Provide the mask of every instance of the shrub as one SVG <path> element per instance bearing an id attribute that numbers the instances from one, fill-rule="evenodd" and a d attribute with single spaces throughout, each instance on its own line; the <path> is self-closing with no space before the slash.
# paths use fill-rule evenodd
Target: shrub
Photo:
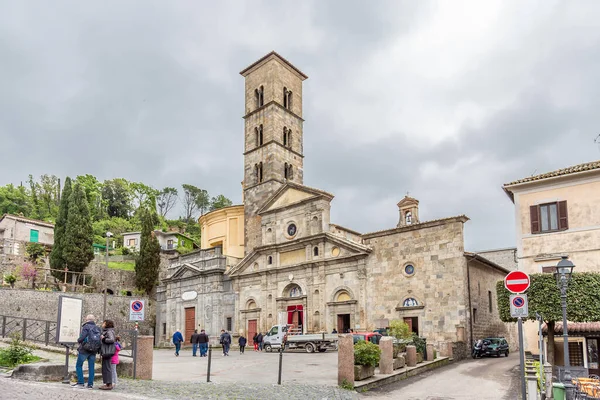
<path id="1" fill-rule="evenodd" d="M 13 274 L 12 273 L 5 276 L 4 277 L 4 281 L 12 287 L 10 288 L 14 288 L 14 284 L 16 283 L 17 279 L 17 277 Z"/>
<path id="2" fill-rule="evenodd" d="M 29 362 L 36 358 L 32 355 L 32 349 L 21 341 L 19 333 L 15 333 L 10 337 L 12 338 L 11 343 L 9 347 L 5 349 L 0 349 L 0 365 L 7 367 L 13 367 L 17 365 Z"/>
<path id="3" fill-rule="evenodd" d="M 379 346 L 370 342 L 360 341 L 354 345 L 355 366 L 356 365 L 371 366 L 375 366 L 379 364 L 380 357 L 381 353 Z"/>
<path id="4" fill-rule="evenodd" d="M 389 335 L 394 337 L 399 340 L 408 339 L 412 339 L 412 333 L 408 324 L 403 321 L 399 320 L 392 320 L 389 327 L 388 332 Z"/>
<path id="5" fill-rule="evenodd" d="M 420 337 L 416 334 L 413 333 L 411 342 L 416 348 L 417 352 L 422 354 L 423 355 L 427 354 L 426 353 L 426 343 L 425 339 Z"/>
<path id="6" fill-rule="evenodd" d="M 128 255 L 130 254 L 130 250 L 129 248 L 124 246 L 124 247 L 121 248 L 121 254 L 124 255 Z"/>

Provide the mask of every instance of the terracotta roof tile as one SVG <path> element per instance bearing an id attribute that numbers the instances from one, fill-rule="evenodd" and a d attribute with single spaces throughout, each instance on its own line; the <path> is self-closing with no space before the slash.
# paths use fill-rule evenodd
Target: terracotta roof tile
<path id="1" fill-rule="evenodd" d="M 32 219 L 24 217 L 12 215 L 13 214 L 5 214 L 0 217 L 0 221 L 5 218 L 8 218 L 22 222 L 34 224 L 51 228 L 54 228 L 54 224 L 47 222 L 39 220 Z"/>
<path id="2" fill-rule="evenodd" d="M 583 333 L 600 332 L 600 322 L 582 322 L 584 323 L 567 322 L 568 332 L 569 334 L 576 333 Z M 562 322 L 556 322 L 554 330 L 555 334 L 563 334 L 563 326 Z M 543 326 L 543 332 L 547 333 L 548 329 L 546 323 Z"/>
<path id="3" fill-rule="evenodd" d="M 561 169 L 546 173 L 525 178 L 508 183 L 503 186 L 505 187 L 510 186 L 518 184 L 536 181 L 551 178 L 582 172 L 593 170 L 600 169 L 600 160 L 577 165 Z"/>

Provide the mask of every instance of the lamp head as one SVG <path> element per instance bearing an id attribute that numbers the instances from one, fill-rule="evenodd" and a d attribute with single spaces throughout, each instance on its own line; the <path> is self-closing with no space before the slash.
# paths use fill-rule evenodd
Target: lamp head
<path id="1" fill-rule="evenodd" d="M 109 232 L 106 232 L 106 237 L 108 238 L 109 237 L 113 237 L 113 233 Z"/>
<path id="2" fill-rule="evenodd" d="M 567 282 L 571 279 L 573 270 L 575 266 L 569 259 L 568 261 L 568 256 L 562 256 L 562 259 L 557 263 L 556 267 L 555 276 L 559 284 L 562 277 L 563 276 L 566 278 Z"/>

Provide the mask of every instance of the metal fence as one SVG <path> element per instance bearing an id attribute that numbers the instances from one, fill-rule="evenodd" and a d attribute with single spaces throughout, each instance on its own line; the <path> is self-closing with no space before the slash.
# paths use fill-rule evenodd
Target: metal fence
<path id="1" fill-rule="evenodd" d="M 1 325 L 0 333 L 2 338 L 10 337 L 17 332 L 23 340 L 45 343 L 45 345 L 56 343 L 56 332 L 57 322 L 9 316 L 0 316 Z"/>

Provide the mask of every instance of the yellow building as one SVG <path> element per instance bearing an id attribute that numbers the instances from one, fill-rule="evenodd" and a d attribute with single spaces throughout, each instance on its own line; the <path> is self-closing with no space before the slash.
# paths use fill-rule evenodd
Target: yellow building
<path id="1" fill-rule="evenodd" d="M 201 248 L 206 249 L 216 247 L 221 247 L 224 255 L 228 257 L 228 266 L 237 264 L 244 256 L 244 205 L 235 205 L 215 210 L 199 217 L 199 223 L 201 227 Z"/>
<path id="2" fill-rule="evenodd" d="M 576 265 L 574 272 L 600 272 L 600 160 L 574 166 L 547 173 L 518 180 L 504 185 L 504 189 L 515 205 L 518 269 L 530 273 L 553 273 L 562 256 L 566 255 Z M 591 369 L 590 373 L 598 374 L 598 351 L 599 339 L 590 337 L 600 335 L 597 331 L 583 333 L 595 324 L 584 327 L 580 324 L 569 324 L 569 335 L 574 335 L 569 340 L 572 351 L 571 360 L 574 365 Z M 526 326 L 526 348 L 537 354 L 537 326 L 529 322 Z M 557 337 L 557 361 L 561 358 L 563 342 Z M 589 354 L 587 348 L 591 349 L 596 354 Z"/>

